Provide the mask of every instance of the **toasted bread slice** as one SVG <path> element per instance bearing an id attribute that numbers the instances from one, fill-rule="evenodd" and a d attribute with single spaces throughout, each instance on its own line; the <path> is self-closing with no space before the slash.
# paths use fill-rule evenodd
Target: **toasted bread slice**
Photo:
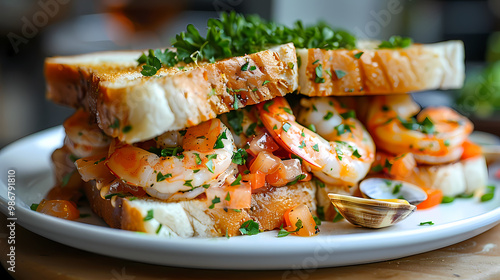
<path id="1" fill-rule="evenodd" d="M 462 41 L 448 41 L 434 44 L 414 44 L 407 48 L 401 49 L 376 49 L 378 42 L 360 42 L 356 50 L 297 49 L 297 53 L 299 61 L 299 84 L 301 93 L 310 96 L 333 96 L 383 94 L 399 94 L 415 91 L 437 89 L 453 89 L 462 87 L 465 75 L 464 60 L 464 47 Z M 318 77 L 316 71 L 321 72 L 322 79 Z"/>
<path id="2" fill-rule="evenodd" d="M 259 229 L 263 231 L 277 229 L 284 221 L 283 216 L 285 211 L 300 204 L 305 204 L 315 214 L 316 206 L 315 198 L 316 188 L 312 182 L 303 182 L 290 186 L 273 189 L 269 191 L 253 194 L 250 208 L 239 211 L 228 209 L 209 209 L 206 199 L 197 199 L 175 202 L 166 202 L 153 198 L 139 198 L 131 200 L 127 198 L 115 197 L 111 199 L 104 199 L 95 186 L 95 180 L 85 184 L 85 192 L 93 211 L 103 218 L 106 223 L 112 227 L 164 236 L 181 237 L 185 238 L 194 236 L 202 237 L 234 236 L 240 234 L 239 229 L 245 221 L 252 219 L 259 223 Z M 150 220 L 144 221 L 149 210 L 153 210 L 153 215 Z"/>
<path id="3" fill-rule="evenodd" d="M 221 60 L 212 64 L 207 62 L 160 69 L 155 76 L 147 77 L 142 75 L 136 61 L 143 52 L 138 51 L 116 52 L 105 52 L 65 57 L 56 57 L 45 59 L 45 74 L 47 82 L 47 98 L 57 103 L 77 108 L 82 107 L 96 115 L 99 126 L 107 134 L 129 143 L 150 139 L 167 131 L 178 130 L 206 121 L 230 110 L 254 104 L 293 92 L 298 89 L 297 62 L 294 45 L 290 43 L 249 55 Z M 245 71 L 241 68 L 248 63 Z"/>

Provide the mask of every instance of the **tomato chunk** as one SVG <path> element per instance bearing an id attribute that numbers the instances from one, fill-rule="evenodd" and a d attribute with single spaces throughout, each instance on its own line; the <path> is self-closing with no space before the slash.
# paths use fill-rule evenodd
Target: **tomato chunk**
<path id="1" fill-rule="evenodd" d="M 302 204 L 295 207 L 291 208 L 285 212 L 284 217 L 287 226 L 287 230 L 298 236 L 307 237 L 316 235 L 319 233 L 319 229 L 316 224 L 312 215 L 307 206 Z M 300 219 L 302 227 L 297 230 L 297 223 Z"/>
<path id="2" fill-rule="evenodd" d="M 75 220 L 79 218 L 80 214 L 74 202 L 66 200 L 47 200 L 43 199 L 40 203 L 36 209 L 36 211 L 42 213 L 56 217 L 65 219 L 70 220 Z"/>
<path id="3" fill-rule="evenodd" d="M 441 190 L 437 189 L 424 188 L 420 187 L 426 192 L 428 198 L 416 206 L 420 210 L 430 208 L 440 204 L 442 200 L 443 196 L 443 194 Z"/>

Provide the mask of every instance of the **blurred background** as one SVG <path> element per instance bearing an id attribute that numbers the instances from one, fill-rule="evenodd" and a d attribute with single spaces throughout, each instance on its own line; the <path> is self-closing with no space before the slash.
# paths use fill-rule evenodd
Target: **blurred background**
<path id="1" fill-rule="evenodd" d="M 390 36 L 396 34 L 412 37 L 416 42 L 427 43 L 454 39 L 463 40 L 466 47 L 467 83 L 463 90 L 442 92 L 425 92 L 414 94 L 418 102 L 425 106 L 439 104 L 449 105 L 472 118 L 477 129 L 500 135 L 500 16 L 500 0 L 441 1 L 419 0 L 385 0 L 381 1 L 365 0 L 346 1 L 300 0 L 197 0 L 179 1 L 157 0 L 0 0 L 0 134 L 0 147 L 29 134 L 60 124 L 74 110 L 53 104 L 45 100 L 45 88 L 43 72 L 44 57 L 58 55 L 68 55 L 107 50 L 154 48 L 169 46 L 174 34 L 185 30 L 187 23 L 193 23 L 203 35 L 207 18 L 216 17 L 222 12 L 234 10 L 246 14 L 257 14 L 266 19 L 289 25 L 299 18 L 307 25 L 323 19 L 335 27 L 346 29 L 361 38 L 373 38 L 386 39 Z"/>

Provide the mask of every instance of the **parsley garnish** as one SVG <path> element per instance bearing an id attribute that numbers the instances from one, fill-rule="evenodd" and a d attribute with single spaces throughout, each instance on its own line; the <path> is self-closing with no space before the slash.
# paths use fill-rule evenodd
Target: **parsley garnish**
<path id="1" fill-rule="evenodd" d="M 340 114 L 343 119 L 356 118 L 356 115 L 354 110 L 350 110 L 348 111 Z"/>
<path id="2" fill-rule="evenodd" d="M 238 174 L 238 175 L 236 179 L 233 183 L 230 184 L 230 186 L 234 186 L 239 185 L 242 183 L 240 182 L 242 178 L 241 174 Z"/>
<path id="3" fill-rule="evenodd" d="M 333 220 L 331 221 L 334 223 L 338 222 L 344 219 L 344 218 L 341 213 L 340 213 L 336 207 L 334 207 L 334 208 L 336 212 L 336 214 Z"/>
<path id="4" fill-rule="evenodd" d="M 244 132 L 243 131 L 242 122 L 243 122 L 244 114 L 245 113 L 240 110 L 238 111 L 231 111 L 227 113 L 227 119 L 229 124 L 233 130 L 236 135 L 239 135 Z"/>
<path id="5" fill-rule="evenodd" d="M 274 101 L 272 100 L 267 102 L 263 105 L 263 109 L 269 113 L 270 111 L 269 112 L 269 107 L 273 105 L 274 103 Z"/>
<path id="6" fill-rule="evenodd" d="M 112 123 L 114 124 L 109 125 L 109 128 L 111 128 L 115 129 L 120 127 L 120 122 L 118 118 L 115 118 L 114 122 Z"/>
<path id="7" fill-rule="evenodd" d="M 357 59 L 359 59 L 362 55 L 364 52 L 359 52 L 357 53 L 353 56 Z"/>
<path id="8" fill-rule="evenodd" d="M 265 80 L 262 84 L 262 86 L 263 86 L 269 83 L 270 81 L 269 80 Z"/>
<path id="9" fill-rule="evenodd" d="M 493 199 L 495 191 L 495 187 L 494 185 L 490 185 L 486 187 L 486 193 L 482 195 L 480 199 L 482 203 L 490 200 Z"/>
<path id="10" fill-rule="evenodd" d="M 448 196 L 443 196 L 441 203 L 444 204 L 453 202 L 455 199 L 454 197 Z"/>
<path id="11" fill-rule="evenodd" d="M 94 165 L 98 165 L 99 163 L 104 161 L 106 158 L 107 157 L 104 157 L 98 160 L 99 161 L 94 162 Z"/>
<path id="12" fill-rule="evenodd" d="M 389 48 L 387 49 L 402 48 L 406 48 L 410 46 L 413 42 L 411 38 L 398 36 L 391 36 L 388 41 L 382 41 L 381 44 L 377 47 L 380 49 Z"/>
<path id="13" fill-rule="evenodd" d="M 62 187 L 66 186 L 69 182 L 69 181 L 72 176 L 76 171 L 77 170 L 73 171 L 64 175 L 62 179 L 61 185 Z"/>
<path id="14" fill-rule="evenodd" d="M 152 219 L 153 219 L 154 215 L 153 209 L 151 209 L 147 211 L 147 213 L 146 217 L 144 217 L 143 221 L 148 221 Z"/>
<path id="15" fill-rule="evenodd" d="M 225 200 L 229 202 L 231 199 L 230 194 L 228 191 L 227 194 L 225 198 Z"/>
<path id="16" fill-rule="evenodd" d="M 301 229 L 303 228 L 302 220 L 301 219 L 297 219 L 299 220 L 295 223 L 296 229 L 292 231 L 288 231 L 283 228 L 283 225 L 280 226 L 280 230 L 277 237 L 285 237 L 292 233 L 296 233 L 297 232 Z"/>
<path id="17" fill-rule="evenodd" d="M 299 175 L 292 181 L 287 183 L 286 186 L 294 185 L 295 184 L 300 180 L 302 180 L 306 178 L 306 175 L 305 174 L 301 174 Z"/>
<path id="18" fill-rule="evenodd" d="M 249 62 L 248 61 L 241 67 L 241 71 L 247 71 L 248 70 Z"/>
<path id="19" fill-rule="evenodd" d="M 332 118 L 334 114 L 332 113 L 334 112 L 328 111 L 327 113 L 323 118 L 324 120 L 328 120 Z"/>
<path id="20" fill-rule="evenodd" d="M 120 197 L 125 197 L 125 194 L 121 193 L 111 193 L 113 194 L 109 194 L 103 197 L 106 199 L 109 199 L 115 196 Z"/>
<path id="21" fill-rule="evenodd" d="M 399 183 L 395 185 L 393 189 L 392 194 L 397 194 L 399 193 L 402 186 L 402 183 Z"/>
<path id="22" fill-rule="evenodd" d="M 257 67 L 255 66 L 251 66 L 250 69 L 250 71 L 253 71 L 257 69 Z"/>
<path id="23" fill-rule="evenodd" d="M 431 221 L 426 221 L 428 222 L 422 222 L 418 225 L 420 226 L 427 225 L 433 225 L 435 224 Z"/>
<path id="24" fill-rule="evenodd" d="M 314 145 L 312 146 L 314 147 L 312 147 L 314 151 L 319 152 L 319 147 L 317 143 Z"/>
<path id="25" fill-rule="evenodd" d="M 335 70 L 336 75 L 338 79 L 340 79 L 344 77 L 347 73 L 345 71 L 341 70 Z"/>
<path id="26" fill-rule="evenodd" d="M 214 165 L 212 159 L 211 159 L 205 164 L 208 170 L 212 173 L 214 173 Z"/>
<path id="27" fill-rule="evenodd" d="M 351 128 L 352 126 L 348 124 L 341 124 L 339 125 L 334 127 L 334 128 L 339 136 L 347 132 L 351 133 L 352 132 Z"/>
<path id="28" fill-rule="evenodd" d="M 198 165 L 202 164 L 202 161 L 199 154 L 198 153 L 194 153 L 195 157 L 195 161 L 196 165 Z"/>
<path id="29" fill-rule="evenodd" d="M 291 109 L 286 107 L 279 107 L 279 109 L 281 109 L 285 111 L 286 113 L 294 115 L 293 114 L 293 113 Z"/>
<path id="30" fill-rule="evenodd" d="M 242 235 L 255 235 L 259 233 L 259 224 L 253 220 L 248 220 L 242 224 L 239 230 Z"/>
<path id="31" fill-rule="evenodd" d="M 233 163 L 240 165 L 244 165 L 246 162 L 248 155 L 248 154 L 245 149 L 240 148 L 239 147 L 237 151 L 233 153 L 232 160 Z"/>
<path id="32" fill-rule="evenodd" d="M 311 131 L 316 132 L 316 128 L 314 124 L 310 124 L 308 127 Z"/>
<path id="33" fill-rule="evenodd" d="M 361 159 L 361 153 L 360 155 L 357 149 L 355 151 L 354 149 L 353 156 L 354 156 L 359 159 L 360 157 Z"/>
<path id="34" fill-rule="evenodd" d="M 123 127 L 122 131 L 123 133 L 127 133 L 131 131 L 132 130 L 132 126 L 130 125 L 126 125 L 128 126 Z"/>
<path id="35" fill-rule="evenodd" d="M 161 222 L 158 227 L 159 228 L 157 228 L 155 233 L 158 234 L 159 234 L 160 231 L 162 227 L 162 226 Z"/>
<path id="36" fill-rule="evenodd" d="M 183 185 L 186 186 L 193 188 L 193 187 L 192 183 L 193 179 L 189 180 L 186 180 Z"/>
<path id="37" fill-rule="evenodd" d="M 214 209 L 215 205 L 216 204 L 221 202 L 220 198 L 216 196 L 215 197 L 212 201 L 212 203 L 209 207 L 209 209 Z"/>
<path id="38" fill-rule="evenodd" d="M 250 124 L 245 132 L 245 133 L 247 136 L 251 136 L 256 134 L 255 129 L 257 127 L 257 123 L 254 123 Z"/>
<path id="39" fill-rule="evenodd" d="M 170 173 L 168 173 L 164 175 L 160 172 L 157 175 L 157 179 L 156 177 L 157 182 L 159 182 L 163 181 L 168 178 L 172 177 L 172 174 Z"/>
<path id="40" fill-rule="evenodd" d="M 37 204 L 33 203 L 32 205 L 31 203 L 30 209 L 34 211 L 36 211 L 39 205 L 40 204 Z"/>
<path id="41" fill-rule="evenodd" d="M 316 76 L 315 79 L 315 83 L 324 83 L 325 81 L 325 79 L 323 77 L 323 71 L 322 64 L 320 64 L 315 68 L 315 72 Z"/>

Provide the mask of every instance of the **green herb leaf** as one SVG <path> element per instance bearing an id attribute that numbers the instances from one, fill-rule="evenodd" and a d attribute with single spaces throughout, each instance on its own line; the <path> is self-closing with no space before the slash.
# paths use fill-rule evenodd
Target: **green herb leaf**
<path id="1" fill-rule="evenodd" d="M 356 118 L 356 115 L 354 110 L 350 110 L 344 113 L 340 114 L 342 118 L 346 120 L 347 119 L 352 118 Z"/>
<path id="2" fill-rule="evenodd" d="M 329 111 L 327 113 L 323 118 L 324 120 L 328 120 L 332 118 L 334 116 L 333 112 Z"/>
<path id="3" fill-rule="evenodd" d="M 212 173 L 214 173 L 214 164 L 212 160 L 210 160 L 205 164 L 208 170 Z"/>
<path id="4" fill-rule="evenodd" d="M 153 209 L 151 209 L 147 211 L 147 215 L 143 218 L 143 221 L 148 221 L 154 218 L 154 214 Z"/>
<path id="5" fill-rule="evenodd" d="M 234 186 L 239 185 L 242 183 L 240 182 L 242 178 L 241 174 L 238 174 L 238 175 L 236 179 L 233 183 L 230 184 L 230 186 Z"/>
<path id="6" fill-rule="evenodd" d="M 212 199 L 212 203 L 209 207 L 209 209 L 214 209 L 215 205 L 216 204 L 221 202 L 220 198 L 216 196 L 215 196 L 213 200 Z"/>
<path id="7" fill-rule="evenodd" d="M 245 149 L 240 148 L 239 147 L 237 151 L 233 153 L 232 160 L 233 163 L 240 165 L 244 165 L 246 162 L 248 155 L 248 154 Z"/>
<path id="8" fill-rule="evenodd" d="M 241 71 L 247 71 L 248 70 L 249 62 L 248 61 L 241 67 Z"/>
<path id="9" fill-rule="evenodd" d="M 31 203 L 30 209 L 34 211 L 36 211 L 39 205 L 40 204 L 37 204 L 33 203 L 32 205 Z"/>
<path id="10" fill-rule="evenodd" d="M 398 194 L 400 192 L 402 185 L 402 183 L 399 183 L 395 185 L 393 189 L 392 194 Z"/>
<path id="11" fill-rule="evenodd" d="M 341 70 L 335 70 L 336 75 L 338 79 L 340 79 L 344 77 L 347 73 L 345 71 Z"/>
<path id="12" fill-rule="evenodd" d="M 274 103 L 274 102 L 272 99 L 271 101 L 267 101 L 263 106 L 263 109 L 269 113 L 270 111 L 269 112 L 269 107 L 273 105 Z"/>
<path id="13" fill-rule="evenodd" d="M 336 214 L 332 221 L 334 223 L 338 222 L 344 219 L 344 218 L 340 213 L 336 207 L 334 207 L 334 208 L 336 212 Z"/>
<path id="14" fill-rule="evenodd" d="M 168 178 L 172 177 L 172 174 L 170 173 L 168 173 L 164 175 L 163 175 L 160 171 L 157 175 L 156 181 L 159 182 L 163 181 Z"/>
<path id="15" fill-rule="evenodd" d="M 453 202 L 456 199 L 453 197 L 447 196 L 443 196 L 441 203 L 444 204 Z"/>
<path id="16" fill-rule="evenodd" d="M 194 153 L 195 157 L 195 161 L 196 165 L 201 165 L 202 163 L 202 161 L 199 154 L 198 153 Z"/>
<path id="17" fill-rule="evenodd" d="M 256 222 L 252 220 L 248 220 L 242 224 L 239 230 L 242 235 L 255 235 L 259 233 L 259 224 Z"/>
<path id="18" fill-rule="evenodd" d="M 412 45 L 413 42 L 411 38 L 398 36 L 391 36 L 388 41 L 382 41 L 380 45 L 377 47 L 380 49 L 388 48 L 389 49 L 402 48 L 406 48 Z"/>
<path id="19" fill-rule="evenodd" d="M 360 155 L 357 149 L 355 151 L 354 149 L 353 156 L 354 156 L 359 159 L 360 157 L 361 159 L 361 153 Z"/>
<path id="20" fill-rule="evenodd" d="M 155 232 L 156 234 L 160 234 L 158 233 L 160 232 L 162 228 L 162 224 L 160 223 Z"/>
<path id="21" fill-rule="evenodd" d="M 290 182 L 287 183 L 286 186 L 294 185 L 295 184 L 300 180 L 302 180 L 306 178 L 306 175 L 305 174 L 301 174 L 297 176 L 296 176 L 294 180 Z"/>
<path id="22" fill-rule="evenodd" d="M 431 221 L 426 221 L 428 222 L 422 222 L 418 225 L 420 226 L 427 225 L 433 225 L 435 224 Z"/>
<path id="23" fill-rule="evenodd" d="M 359 52 L 354 55 L 354 56 L 356 59 L 360 59 L 360 58 L 364 52 Z"/>

